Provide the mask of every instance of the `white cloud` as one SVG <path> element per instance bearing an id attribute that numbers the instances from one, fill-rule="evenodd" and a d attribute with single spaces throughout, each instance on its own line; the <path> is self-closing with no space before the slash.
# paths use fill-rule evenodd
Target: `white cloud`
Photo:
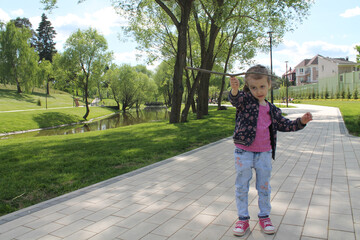
<path id="1" fill-rule="evenodd" d="M 96 29 L 102 34 L 106 36 L 114 32 L 111 29 L 127 25 L 126 24 L 126 20 L 120 17 L 115 11 L 112 7 L 108 7 L 99 10 L 93 13 L 85 13 L 82 17 L 74 14 L 69 14 L 62 16 L 57 17 L 52 21 L 55 28 L 63 28 L 61 27 L 67 28 L 71 26 L 74 30 L 78 28 L 81 29 L 91 27 Z"/>
<path id="2" fill-rule="evenodd" d="M 129 64 L 135 66 L 133 65 L 139 64 L 139 61 L 138 56 L 140 53 L 140 51 L 136 50 L 134 50 L 130 52 L 115 52 L 114 55 L 114 62 L 119 65 L 124 64 Z"/>
<path id="3" fill-rule="evenodd" d="M 62 51 L 64 44 L 68 37 L 78 29 L 86 29 L 91 27 L 98 30 L 100 34 L 104 35 L 106 37 L 112 34 L 115 34 L 119 32 L 121 26 L 125 26 L 127 24 L 126 20 L 116 13 L 113 7 L 106 7 L 92 13 L 85 13 L 81 16 L 70 13 L 66 15 L 62 16 L 58 16 L 50 20 L 57 33 L 56 38 L 57 49 Z"/>
<path id="4" fill-rule="evenodd" d="M 11 18 L 10 17 L 4 10 L 0 8 L 0 21 L 2 21 L 6 23 L 6 22 L 10 21 Z"/>
<path id="5" fill-rule="evenodd" d="M 23 9 L 17 9 L 19 10 L 15 10 L 11 12 L 11 14 L 17 17 L 22 16 L 24 13 Z"/>
<path id="6" fill-rule="evenodd" d="M 360 7 L 357 6 L 357 7 L 351 9 L 347 9 L 345 12 L 340 14 L 341 17 L 347 18 L 354 17 L 360 15 Z"/>

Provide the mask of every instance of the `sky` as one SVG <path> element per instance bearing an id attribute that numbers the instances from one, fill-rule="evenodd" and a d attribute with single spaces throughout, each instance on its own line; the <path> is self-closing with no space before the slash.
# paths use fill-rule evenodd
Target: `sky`
<path id="1" fill-rule="evenodd" d="M 356 62 L 357 51 L 353 48 L 360 43 L 360 32 L 358 28 L 360 21 L 360 0 L 316 0 L 310 9 L 310 15 L 300 23 L 293 26 L 295 30 L 285 34 L 282 43 L 272 47 L 272 62 L 274 74 L 281 75 L 286 72 L 286 61 L 288 68 L 293 68 L 304 59 L 310 59 L 318 54 L 325 57 L 342 58 L 348 57 L 350 61 Z M 129 39 L 125 41 L 122 27 L 127 25 L 127 21 L 112 8 L 110 0 L 87 0 L 79 5 L 76 0 L 58 0 L 58 7 L 50 12 L 45 12 L 39 0 L 0 0 L 0 21 L 7 22 L 18 17 L 28 18 L 32 24 L 34 30 L 38 29 L 42 13 L 46 14 L 57 34 L 55 39 L 57 51 L 62 52 L 67 38 L 78 29 L 86 30 L 90 27 L 94 28 L 107 39 L 109 50 L 114 51 L 114 62 L 118 64 L 130 64 L 134 66 L 138 64 L 145 64 L 153 71 L 159 63 L 147 65 L 145 59 L 135 57 L 140 53 L 136 48 L 136 43 L 134 39 Z M 259 53 L 255 58 L 255 62 L 270 67 L 270 53 Z"/>

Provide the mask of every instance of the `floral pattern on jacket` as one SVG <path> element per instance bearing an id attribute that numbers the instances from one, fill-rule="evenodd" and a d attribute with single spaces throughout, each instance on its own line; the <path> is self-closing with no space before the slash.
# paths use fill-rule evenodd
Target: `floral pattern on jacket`
<path id="1" fill-rule="evenodd" d="M 236 120 L 233 138 L 234 142 L 235 143 L 247 146 L 251 145 L 255 139 L 256 133 L 257 124 L 257 120 L 259 113 L 259 103 L 257 99 L 250 93 L 239 91 L 237 95 L 233 96 L 230 91 L 229 95 L 229 99 L 231 103 L 236 109 Z M 272 150 L 272 158 L 275 159 L 275 155 L 277 135 L 277 131 L 288 132 L 302 130 L 306 125 L 301 124 L 300 117 L 292 121 L 282 116 L 281 110 L 274 105 L 269 102 L 270 110 L 271 124 L 269 128 Z"/>

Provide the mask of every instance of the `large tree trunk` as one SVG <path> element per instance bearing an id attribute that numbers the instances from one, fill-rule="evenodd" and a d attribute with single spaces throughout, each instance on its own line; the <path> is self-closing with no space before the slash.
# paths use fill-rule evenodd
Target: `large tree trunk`
<path id="1" fill-rule="evenodd" d="M 199 119 L 203 118 L 204 115 L 208 115 L 208 108 L 209 90 L 209 86 L 210 74 L 208 73 L 202 73 L 204 74 L 200 74 L 200 81 L 198 91 L 198 97 L 199 99 L 197 111 L 197 118 Z M 202 66 L 201 68 L 209 70 L 212 70 L 214 62 L 213 60 L 214 56 L 215 41 L 220 29 L 219 26 L 218 28 L 214 22 L 211 27 L 209 43 L 208 47 L 205 53 L 202 58 Z M 204 44 L 206 43 L 201 43 Z"/>
<path id="2" fill-rule="evenodd" d="M 199 35 L 201 47 L 201 57 L 202 59 L 201 64 L 201 68 L 208 70 L 212 70 L 214 62 L 214 50 L 217 36 L 220 30 L 215 21 L 216 17 L 211 20 L 210 34 L 208 40 L 207 39 L 200 23 L 197 20 L 197 31 Z M 209 85 L 210 73 L 205 73 L 200 75 L 200 81 L 198 91 L 198 97 L 197 118 L 199 119 L 203 118 L 204 115 L 208 115 L 208 109 L 209 89 Z M 215 11 L 214 16 L 218 16 L 222 14 L 221 8 L 217 8 L 216 13 Z M 217 0 L 217 5 L 222 7 L 224 1 L 222 0 Z M 194 17 L 197 18 L 197 16 Z"/>
<path id="3" fill-rule="evenodd" d="M 180 120 L 180 116 L 182 100 L 182 96 L 184 91 L 183 82 L 183 73 L 186 62 L 187 46 L 187 29 L 193 0 L 185 0 L 183 4 L 181 10 L 182 11 L 181 16 L 181 20 L 177 28 L 178 32 L 178 36 L 177 51 L 176 60 L 174 69 L 173 86 L 172 105 L 170 117 L 169 123 L 178 123 Z"/>
<path id="4" fill-rule="evenodd" d="M 21 86 L 20 88 L 20 83 L 18 79 L 18 77 L 16 71 L 15 72 L 15 77 L 17 88 L 17 93 L 22 93 Z"/>
<path id="5" fill-rule="evenodd" d="M 85 102 L 86 108 L 86 112 L 84 116 L 83 117 L 86 121 L 89 114 L 90 110 L 90 108 L 89 110 L 88 95 L 88 76 L 86 76 L 85 84 L 84 89 Z"/>
<path id="6" fill-rule="evenodd" d="M 194 82 L 192 86 L 191 86 L 189 78 L 189 76 L 187 76 L 187 80 L 188 96 L 185 106 L 182 112 L 181 118 L 181 122 L 185 122 L 187 121 L 188 113 L 192 105 L 193 109 L 195 108 L 194 106 L 195 104 L 193 100 L 194 100 L 195 91 L 196 91 L 199 81 L 199 74 L 201 74 L 202 73 L 198 73 L 196 79 L 195 77 Z"/>

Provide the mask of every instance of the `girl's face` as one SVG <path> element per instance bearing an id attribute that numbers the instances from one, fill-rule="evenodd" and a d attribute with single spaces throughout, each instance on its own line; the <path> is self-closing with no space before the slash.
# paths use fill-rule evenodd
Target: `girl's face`
<path id="1" fill-rule="evenodd" d="M 257 99 L 258 99 L 260 104 L 265 104 L 265 99 L 268 93 L 268 91 L 270 87 L 270 83 L 267 76 L 263 76 L 263 77 L 259 79 L 255 79 L 250 77 L 247 79 L 247 84 L 249 88 L 252 95 Z"/>

